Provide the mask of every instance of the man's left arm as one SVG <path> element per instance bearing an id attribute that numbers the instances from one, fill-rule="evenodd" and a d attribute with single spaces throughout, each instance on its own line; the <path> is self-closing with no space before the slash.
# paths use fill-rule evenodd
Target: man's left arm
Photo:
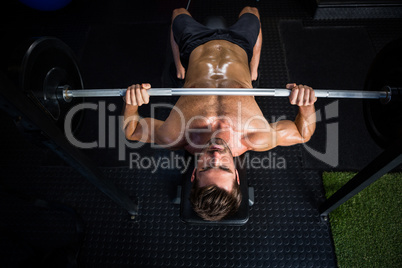
<path id="1" fill-rule="evenodd" d="M 292 105 L 299 105 L 299 111 L 294 121 L 286 120 L 282 120 L 271 125 L 275 133 L 276 141 L 276 145 L 283 146 L 288 146 L 301 143 L 304 143 L 310 140 L 316 128 L 316 117 L 314 104 L 317 99 L 315 96 L 314 90 L 309 86 L 292 84 L 289 84 L 285 87 L 292 90 L 289 100 Z"/>
<path id="2" fill-rule="evenodd" d="M 248 133 L 245 143 L 249 150 L 258 151 L 265 151 L 270 150 L 278 146 L 289 146 L 302 143 L 309 141 L 315 130 L 316 122 L 315 108 L 314 105 L 316 99 L 314 91 L 311 87 L 301 85 L 297 86 L 296 84 L 289 84 L 285 87 L 292 90 L 289 98 L 291 105 L 299 105 L 299 111 L 294 121 L 288 120 L 282 120 L 268 125 L 264 128 L 253 132 Z"/>

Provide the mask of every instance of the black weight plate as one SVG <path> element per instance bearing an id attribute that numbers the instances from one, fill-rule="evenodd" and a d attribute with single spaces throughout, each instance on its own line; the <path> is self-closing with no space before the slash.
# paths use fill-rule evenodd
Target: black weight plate
<path id="1" fill-rule="evenodd" d="M 69 85 L 74 89 L 82 89 L 83 85 L 82 78 L 74 55 L 70 48 L 59 39 L 52 37 L 41 37 L 33 41 L 24 55 L 21 66 L 19 80 L 20 86 L 24 91 L 44 112 L 44 114 L 52 118 L 59 128 L 64 131 L 64 119 L 71 107 L 83 102 L 83 98 L 74 98 L 71 102 L 59 101 L 55 97 L 57 86 Z M 82 112 L 74 116 L 72 124 L 73 133 L 79 126 L 83 116 Z"/>
<path id="2" fill-rule="evenodd" d="M 366 125 L 372 137 L 379 146 L 385 148 L 391 144 L 395 139 L 402 139 L 402 103 L 391 99 L 391 101 L 387 104 L 383 104 L 378 100 L 364 100 L 363 106 Z M 402 86 L 402 38 L 393 41 L 388 44 L 378 53 L 373 62 L 368 73 L 365 84 L 365 90 L 370 91 L 375 91 L 382 90 L 383 86 L 400 87 Z"/>

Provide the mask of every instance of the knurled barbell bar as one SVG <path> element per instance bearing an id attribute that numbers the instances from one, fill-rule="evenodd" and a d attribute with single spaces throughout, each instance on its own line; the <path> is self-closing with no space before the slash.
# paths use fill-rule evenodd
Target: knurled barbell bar
<path id="1" fill-rule="evenodd" d="M 270 88 L 264 89 L 266 88 L 151 88 L 148 92 L 150 96 L 171 96 L 194 95 L 214 95 L 259 96 L 282 97 L 289 97 L 291 90 L 286 89 Z M 319 98 L 341 98 L 364 99 L 382 99 L 387 102 L 391 100 L 393 94 L 399 96 L 397 93 L 401 89 L 384 86 L 381 91 L 370 91 L 348 90 L 315 89 L 315 96 Z M 124 96 L 127 90 L 122 88 L 114 89 L 98 89 L 76 90 L 72 89 L 67 85 L 57 89 L 62 91 L 62 95 L 64 100 L 68 101 L 74 97 L 113 97 Z"/>

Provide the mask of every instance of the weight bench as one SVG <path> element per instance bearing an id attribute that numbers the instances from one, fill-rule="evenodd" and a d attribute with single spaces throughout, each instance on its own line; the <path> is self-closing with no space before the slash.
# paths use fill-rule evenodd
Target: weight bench
<path id="1" fill-rule="evenodd" d="M 192 225 L 210 225 L 217 226 L 221 225 L 238 226 L 244 225 L 249 220 L 249 206 L 254 205 L 254 188 L 248 186 L 246 170 L 245 164 L 241 166 L 244 155 L 235 158 L 236 167 L 239 173 L 240 187 L 242 195 L 242 201 L 238 211 L 234 214 L 220 221 L 205 221 L 194 212 L 189 199 L 192 187 L 191 177 L 195 164 L 195 157 L 192 155 L 186 152 L 185 160 L 191 157 L 191 161 L 189 166 L 182 178 L 182 185 L 177 188 L 177 195 L 173 203 L 180 204 L 180 217 L 183 222 Z"/>

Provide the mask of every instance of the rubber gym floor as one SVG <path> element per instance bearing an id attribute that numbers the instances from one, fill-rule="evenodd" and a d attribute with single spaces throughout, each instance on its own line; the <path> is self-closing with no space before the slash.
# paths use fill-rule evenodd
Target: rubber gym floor
<path id="1" fill-rule="evenodd" d="M 249 159 L 265 157 L 267 166 L 248 169 L 248 183 L 255 188 L 255 203 L 250 209 L 249 221 L 243 226 L 190 226 L 180 221 L 179 207 L 172 202 L 181 179 L 181 171 L 175 167 L 156 170 L 130 168 L 130 153 L 137 153 L 143 158 L 183 158 L 183 151 L 170 152 L 145 145 L 139 149 L 127 149 L 119 160 L 119 150 L 111 145 L 108 134 L 106 147 L 82 150 L 95 161 L 104 175 L 131 196 L 137 196 L 140 201 L 140 216 L 133 222 L 129 215 L 47 148 L 34 141 L 27 140 L 5 113 L 1 113 L 1 214 L 0 227 L 1 262 L 4 267 L 30 266 L 67 266 L 76 264 L 81 267 L 127 266 L 132 267 L 337 267 L 330 225 L 320 220 L 318 207 L 325 199 L 321 175 L 323 171 L 358 171 L 370 162 L 381 150 L 368 134 L 363 121 L 362 100 L 319 100 L 316 106 L 322 116 L 313 139 L 306 145 L 276 148 L 268 153 L 248 152 Z M 263 45 L 260 66 L 259 88 L 282 88 L 288 82 L 304 83 L 316 88 L 322 87 L 363 89 L 365 76 L 377 52 L 390 41 L 402 35 L 402 20 L 379 9 L 375 19 L 367 9 L 344 9 L 340 11 L 317 10 L 307 1 L 259 1 L 193 0 L 189 9 L 194 18 L 201 21 L 208 15 L 223 15 L 229 24 L 234 23 L 240 10 L 247 5 L 258 7 L 261 15 Z M 51 12 L 35 11 L 16 1 L 1 10 L 2 47 L 10 47 L 17 38 L 37 36 L 55 36 L 72 48 L 77 57 L 86 88 L 118 88 L 141 82 L 150 82 L 153 87 L 172 87 L 169 74 L 172 61 L 169 42 L 170 15 L 173 9 L 186 6 L 187 1 L 165 1 L 161 0 L 141 1 L 88 1 L 74 1 L 62 10 Z M 273 121 L 279 118 L 293 119 L 298 111 L 286 99 L 257 97 L 257 101 L 267 119 Z M 337 163 L 319 160 L 311 153 L 312 149 L 325 155 L 327 131 L 330 124 L 336 125 L 339 133 Z M 99 131 L 99 114 L 95 111 L 88 111 L 76 138 L 86 142 L 97 140 Z M 108 118 L 119 115 L 123 102 L 120 98 L 107 98 L 105 102 L 116 104 L 117 110 L 107 112 Z M 155 98 L 153 102 L 174 104 L 177 97 Z M 327 106 L 335 107 L 336 116 L 331 118 L 323 112 Z M 154 115 L 160 119 L 166 118 L 170 110 L 160 110 Z M 150 114 L 149 108 L 145 107 L 139 111 L 143 117 Z M 2 48 L 2 55 L 10 52 Z M 91 99 L 96 103 L 102 99 Z"/>

